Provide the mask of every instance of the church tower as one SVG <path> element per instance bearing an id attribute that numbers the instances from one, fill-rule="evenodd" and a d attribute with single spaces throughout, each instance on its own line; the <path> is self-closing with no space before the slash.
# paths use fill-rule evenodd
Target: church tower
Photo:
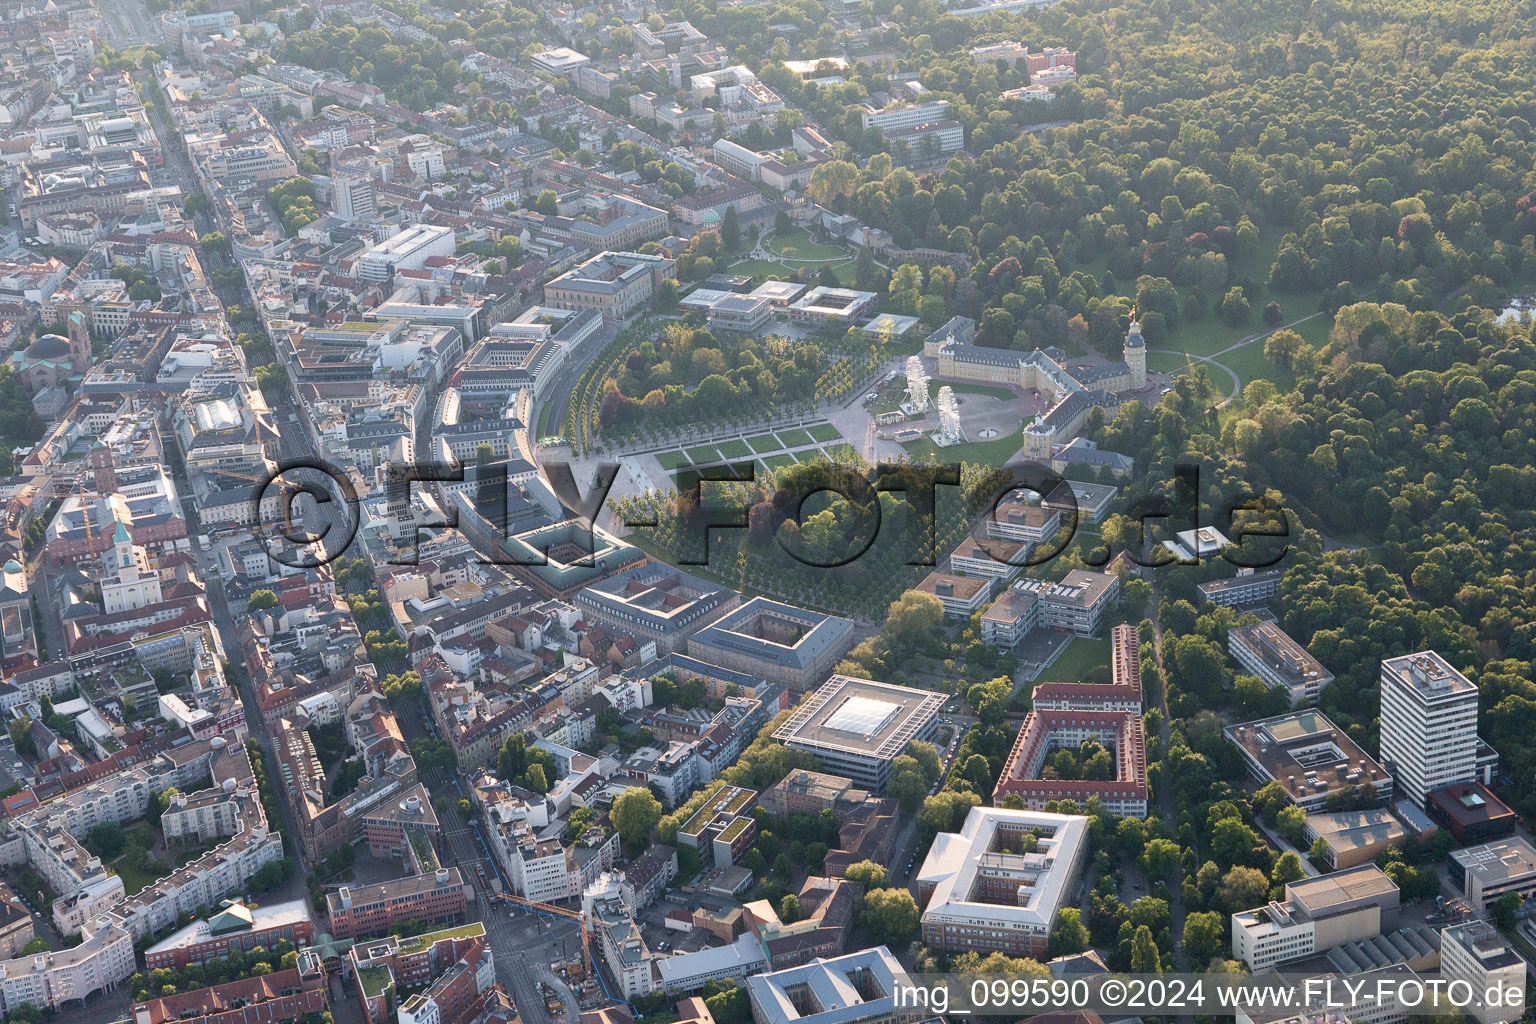
<path id="1" fill-rule="evenodd" d="M 1130 371 L 1130 390 L 1139 391 L 1146 387 L 1147 382 L 1146 371 L 1146 349 L 1144 340 L 1140 332 L 1140 326 L 1133 308 L 1128 332 L 1124 344 L 1124 360 Z"/>
<path id="2" fill-rule="evenodd" d="M 73 373 L 83 376 L 91 366 L 92 349 L 88 330 L 82 313 L 78 309 L 68 315 L 66 325 Z"/>

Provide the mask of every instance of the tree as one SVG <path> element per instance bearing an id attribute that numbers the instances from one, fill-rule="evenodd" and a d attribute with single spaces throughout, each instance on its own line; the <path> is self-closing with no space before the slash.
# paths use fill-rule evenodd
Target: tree
<path id="1" fill-rule="evenodd" d="M 662 805 L 648 789 L 640 787 L 630 787 L 613 802 L 610 812 L 611 820 L 625 842 L 637 845 L 654 829 L 662 814 Z"/>
<path id="2" fill-rule="evenodd" d="M 932 634 L 943 620 L 944 614 L 943 605 L 936 596 L 918 590 L 909 590 L 890 605 L 886 621 L 881 634 L 894 649 L 910 651 Z"/>
<path id="3" fill-rule="evenodd" d="M 252 613 L 272 608 L 278 604 L 277 594 L 269 589 L 262 589 L 253 592 L 248 599 L 247 606 L 247 612 Z"/>
<path id="4" fill-rule="evenodd" d="M 34 955 L 50 951 L 51 947 L 47 941 L 40 937 L 36 937 L 26 944 L 22 951 L 22 955 Z"/>
<path id="5" fill-rule="evenodd" d="M 1159 952 L 1151 931 L 1146 925 L 1135 928 L 1131 942 L 1131 972 L 1138 974 L 1160 974 L 1162 969 Z"/>
<path id="6" fill-rule="evenodd" d="M 738 214 L 735 205 L 731 203 L 726 209 L 722 217 L 720 235 L 722 245 L 727 252 L 734 253 L 739 250 L 741 242 L 741 231 Z"/>
<path id="7" fill-rule="evenodd" d="M 800 916 L 800 904 L 797 894 L 789 893 L 784 896 L 780 905 L 780 917 L 782 922 L 786 924 L 794 923 Z"/>
<path id="8" fill-rule="evenodd" d="M 1146 844 L 1142 854 L 1142 864 L 1149 880 L 1163 880 L 1168 878 L 1180 864 L 1181 850 L 1177 844 L 1168 839 L 1154 839 Z"/>
<path id="9" fill-rule="evenodd" d="M 1275 889 L 1279 890 L 1289 883 L 1305 878 L 1305 871 L 1298 854 L 1293 851 L 1286 851 L 1277 858 L 1271 872 L 1270 881 Z"/>
<path id="10" fill-rule="evenodd" d="M 1287 369 L 1291 368 L 1296 354 L 1305 344 L 1304 339 L 1293 330 L 1283 329 L 1273 333 L 1264 341 L 1264 357 L 1278 368 Z"/>
<path id="11" fill-rule="evenodd" d="M 549 786 L 543 764 L 530 764 L 524 775 L 524 783 L 526 788 L 535 793 L 543 794 L 548 792 Z M 657 817 L 659 821 L 659 803 Z"/>
<path id="12" fill-rule="evenodd" d="M 917 761 L 924 777 L 930 784 L 937 780 L 942 770 L 941 761 L 937 750 L 933 744 L 915 740 L 908 743 L 905 753 Z"/>
<path id="13" fill-rule="evenodd" d="M 1262 313 L 1262 318 L 1265 324 L 1271 326 L 1276 326 L 1283 322 L 1284 318 L 1284 314 L 1280 306 L 1277 302 L 1271 301 L 1264 306 Z"/>
<path id="14" fill-rule="evenodd" d="M 1063 907 L 1059 913 L 1056 926 L 1049 938 L 1046 955 L 1050 958 L 1081 952 L 1087 949 L 1090 943 L 1090 937 L 1087 929 L 1081 921 L 1081 910 L 1076 907 Z"/>
<path id="15" fill-rule="evenodd" d="M 1269 882 L 1263 873 L 1256 868 L 1237 866 L 1229 870 L 1222 878 L 1219 889 L 1221 901 L 1230 912 L 1236 913 L 1264 904 L 1268 899 Z"/>
<path id="16" fill-rule="evenodd" d="M 1210 912 L 1191 913 L 1186 916 L 1183 931 L 1183 944 L 1185 953 L 1195 962 L 1205 962 L 1223 948 L 1225 921 L 1222 914 L 1212 911 Z"/>
<path id="17" fill-rule="evenodd" d="M 488 443 L 483 443 L 477 446 L 476 453 L 476 460 L 478 465 L 487 465 L 495 461 L 495 452 L 493 446 Z"/>
<path id="18" fill-rule="evenodd" d="M 474 813 L 474 808 L 472 803 L 468 799 L 462 798 L 456 802 L 455 808 L 457 812 L 462 819 L 468 820 L 472 818 Z"/>
<path id="19" fill-rule="evenodd" d="M 122 853 L 126 844 L 124 833 L 120 824 L 114 821 L 107 821 L 94 826 L 88 833 L 89 842 L 103 860 L 112 860 Z"/>
<path id="20" fill-rule="evenodd" d="M 866 893 L 863 921 L 872 931 L 879 942 L 890 945 L 904 941 L 916 933 L 920 920 L 920 914 L 912 895 L 907 889 L 876 889 Z"/>
<path id="21" fill-rule="evenodd" d="M 1504 929 L 1514 929 L 1516 916 L 1522 902 L 1519 894 L 1514 892 L 1506 892 L 1498 900 L 1494 909 L 1495 918 L 1499 926 Z"/>
<path id="22" fill-rule="evenodd" d="M 1292 804 L 1288 804 L 1280 809 L 1276 815 L 1276 828 L 1284 838 L 1294 846 L 1300 846 L 1304 840 L 1304 833 L 1306 814 L 1302 809 Z"/>
<path id="23" fill-rule="evenodd" d="M 887 869 L 883 866 L 872 861 L 865 860 L 850 865 L 845 869 L 843 877 L 851 881 L 862 882 L 868 890 L 881 889 L 887 887 L 889 877 Z"/>

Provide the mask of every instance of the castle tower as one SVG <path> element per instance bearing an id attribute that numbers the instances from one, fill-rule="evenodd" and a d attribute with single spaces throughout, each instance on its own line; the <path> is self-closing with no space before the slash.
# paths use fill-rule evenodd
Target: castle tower
<path id="1" fill-rule="evenodd" d="M 1023 454 L 1027 460 L 1043 464 L 1048 464 L 1053 453 L 1054 430 L 1044 422 L 1044 417 L 1037 417 L 1035 421 L 1026 426 L 1023 432 Z"/>
<path id="2" fill-rule="evenodd" d="M 1130 371 L 1130 390 L 1139 391 L 1146 387 L 1147 382 L 1146 371 L 1146 352 L 1145 343 L 1140 331 L 1140 327 L 1133 308 L 1131 321 L 1124 345 L 1124 360 Z"/>

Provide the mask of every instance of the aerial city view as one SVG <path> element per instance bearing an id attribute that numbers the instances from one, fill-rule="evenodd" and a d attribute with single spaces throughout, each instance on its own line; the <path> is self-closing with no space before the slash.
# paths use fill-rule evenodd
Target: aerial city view
<path id="1" fill-rule="evenodd" d="M 148 0 L 3 0 L 0 40 L 0 1024 L 963 1024 L 1431 1024 L 1530 1023 L 1536 930 L 1536 327 L 1536 0 Z"/>

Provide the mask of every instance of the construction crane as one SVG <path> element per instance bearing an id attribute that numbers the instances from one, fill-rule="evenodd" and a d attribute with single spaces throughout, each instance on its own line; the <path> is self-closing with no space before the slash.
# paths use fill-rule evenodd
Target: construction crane
<path id="1" fill-rule="evenodd" d="M 595 968 L 591 960 L 588 944 L 588 931 L 585 916 L 581 911 L 531 900 L 512 894 L 492 892 L 488 894 L 512 905 L 538 913 L 542 913 L 576 922 L 580 927 L 580 937 L 583 965 L 589 977 L 595 975 Z"/>

